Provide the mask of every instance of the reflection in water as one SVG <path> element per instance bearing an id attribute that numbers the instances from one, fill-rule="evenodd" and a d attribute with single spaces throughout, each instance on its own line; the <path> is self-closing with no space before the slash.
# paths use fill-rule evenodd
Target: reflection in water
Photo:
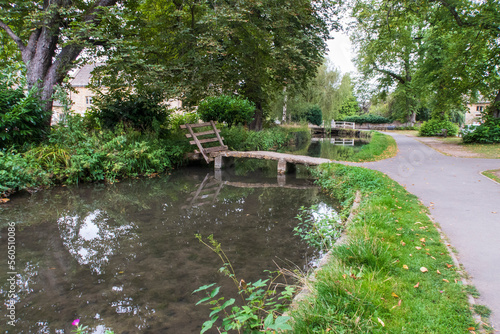
<path id="1" fill-rule="evenodd" d="M 295 147 L 290 149 L 290 153 L 300 155 L 315 157 L 317 157 L 334 160 L 345 160 L 351 157 L 358 152 L 359 152 L 364 145 L 368 144 L 367 140 L 355 138 L 347 138 L 329 137 L 327 138 L 312 138 L 310 142 L 305 143 L 300 147 Z"/>
<path id="2" fill-rule="evenodd" d="M 88 265 L 94 273 L 99 274 L 103 273 L 103 267 L 109 262 L 109 257 L 113 255 L 113 247 L 117 248 L 117 244 L 124 238 L 134 238 L 133 229 L 133 223 L 123 226 L 114 226 L 110 224 L 106 213 L 97 209 L 82 218 L 78 216 L 65 215 L 57 220 L 61 236 L 64 245 L 78 262 L 81 265 Z"/>
<path id="3" fill-rule="evenodd" d="M 277 270 L 273 261 L 285 268 L 307 270 L 307 265 L 317 255 L 293 234 L 299 207 L 322 202 L 321 193 L 306 180 L 287 180 L 287 186 L 276 186 L 276 177 L 264 179 L 251 176 L 242 177 L 226 174 L 219 182 L 205 170 L 188 170 L 160 178 L 126 181 L 112 185 L 86 185 L 78 187 L 66 187 L 45 191 L 29 196 L 18 196 L 0 208 L 1 241 L 7 240 L 7 222 L 16 222 L 16 265 L 17 279 L 16 327 L 9 326 L 3 316 L 0 325 L 0 329 L 7 333 L 71 333 L 71 321 L 78 318 L 95 333 L 103 333 L 107 329 L 120 333 L 198 333 L 209 312 L 204 306 L 194 306 L 200 298 L 190 292 L 202 285 L 214 282 L 222 286 L 224 291 L 235 292 L 231 282 L 220 275 L 217 270 L 221 265 L 216 255 L 211 253 L 193 237 L 197 232 L 205 236 L 212 234 L 222 245 L 232 262 L 238 276 L 248 282 L 263 278 L 263 270 Z M 5 261 L 0 264 L 0 294 L 4 304 L 8 300 L 7 265 Z M 8 253 L 3 241 L 1 252 Z"/>

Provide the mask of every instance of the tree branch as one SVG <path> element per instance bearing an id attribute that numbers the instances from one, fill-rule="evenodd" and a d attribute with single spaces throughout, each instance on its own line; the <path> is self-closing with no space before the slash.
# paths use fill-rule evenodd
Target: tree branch
<path id="1" fill-rule="evenodd" d="M 406 79 L 401 76 L 394 73 L 390 71 L 383 69 L 378 68 L 378 66 L 374 63 L 373 65 L 376 71 L 388 75 L 393 78 L 400 82 L 401 84 L 405 84 L 406 83 Z"/>
<path id="2" fill-rule="evenodd" d="M 459 26 L 468 26 L 471 25 L 467 23 L 462 20 L 457 11 L 455 6 L 453 6 L 450 4 L 445 0 L 438 0 L 436 1 L 440 3 L 445 7 L 446 7 L 455 20 Z"/>
<path id="3" fill-rule="evenodd" d="M 1 20 L 0 21 L 0 27 L 4 29 L 10 37 L 14 40 L 18 47 L 21 52 L 23 52 L 26 46 L 25 46 L 20 37 L 17 36 L 8 25 Z"/>

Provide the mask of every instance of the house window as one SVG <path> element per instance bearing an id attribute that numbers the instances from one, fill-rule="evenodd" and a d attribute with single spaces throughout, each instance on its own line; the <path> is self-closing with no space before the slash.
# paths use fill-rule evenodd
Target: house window
<path id="1" fill-rule="evenodd" d="M 90 106 L 91 104 L 92 106 L 92 96 L 86 96 L 86 105 Z"/>
<path id="2" fill-rule="evenodd" d="M 482 112 L 484 107 L 482 106 L 477 106 L 476 109 L 476 111 Z"/>

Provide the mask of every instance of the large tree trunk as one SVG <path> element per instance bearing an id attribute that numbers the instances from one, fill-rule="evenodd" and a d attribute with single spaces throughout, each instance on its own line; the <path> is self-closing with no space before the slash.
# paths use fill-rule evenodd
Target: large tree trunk
<path id="1" fill-rule="evenodd" d="M 43 8 L 39 11 L 44 12 L 43 21 L 39 23 L 39 27 L 32 31 L 27 44 L 0 18 L 0 28 L 4 29 L 7 33 L 16 43 L 21 53 L 23 62 L 25 63 L 27 70 L 27 78 L 28 88 L 38 86 L 40 97 L 43 102 L 43 107 L 49 116 L 39 123 L 46 127 L 50 127 L 52 115 L 52 96 L 56 85 L 61 84 L 73 66 L 75 61 L 83 49 L 81 43 L 62 46 L 60 43 L 60 36 L 62 27 L 67 24 L 60 14 L 72 3 L 65 0 L 53 0 L 49 1 L 44 1 Z M 99 25 L 99 20 L 98 15 L 103 7 L 109 7 L 115 5 L 118 0 L 95 0 L 92 7 L 91 4 L 81 19 L 81 23 L 92 25 L 92 24 Z M 79 42 L 89 41 L 90 37 L 82 34 Z M 55 10 L 54 6 L 62 10 Z"/>
<path id="2" fill-rule="evenodd" d="M 258 131 L 262 130 L 263 115 L 262 106 L 262 105 L 259 101 L 256 105 L 256 110 L 255 112 L 253 121 L 249 124 L 249 129 L 251 130 Z"/>
<path id="3" fill-rule="evenodd" d="M 499 119 L 500 117 L 500 90 L 499 90 L 494 100 L 489 109 L 489 112 L 491 116 L 497 119 Z"/>

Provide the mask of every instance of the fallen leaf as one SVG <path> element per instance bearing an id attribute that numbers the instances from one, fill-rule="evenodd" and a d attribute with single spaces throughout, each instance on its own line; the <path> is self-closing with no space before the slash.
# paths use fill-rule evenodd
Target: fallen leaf
<path id="1" fill-rule="evenodd" d="M 423 224 L 421 222 L 417 222 L 414 224 Z"/>
<path id="2" fill-rule="evenodd" d="M 425 243 L 425 238 L 421 238 L 420 241 L 424 243 Z"/>
<path id="3" fill-rule="evenodd" d="M 10 199 L 6 198 L 0 198 L 0 203 L 6 203 L 10 201 Z"/>
<path id="4" fill-rule="evenodd" d="M 406 243 L 402 241 L 400 242 L 403 247 L 404 245 L 405 247 Z"/>
<path id="5" fill-rule="evenodd" d="M 345 280 L 347 276 L 348 275 L 344 274 L 342 276 Z"/>
<path id="6" fill-rule="evenodd" d="M 377 318 L 379 323 L 383 326 L 381 327 L 385 327 L 385 325 L 383 321 L 379 318 Z"/>
<path id="7" fill-rule="evenodd" d="M 449 281 L 447 279 L 443 279 L 444 282 L 449 283 Z"/>
<path id="8" fill-rule="evenodd" d="M 447 264 L 445 265 L 449 268 L 453 267 L 453 265 Z"/>
<path id="9" fill-rule="evenodd" d="M 468 330 L 471 331 L 475 330 L 475 327 L 469 327 Z"/>
<path id="10" fill-rule="evenodd" d="M 391 296 L 393 296 L 395 298 L 399 298 L 399 296 L 393 292 L 392 291 Z"/>
<path id="11" fill-rule="evenodd" d="M 418 250 L 422 249 L 422 247 L 418 246 L 414 247 Z"/>
<path id="12" fill-rule="evenodd" d="M 437 272 L 440 276 L 441 274 L 441 273 L 438 269 Z"/>
<path id="13" fill-rule="evenodd" d="M 418 288 L 419 287 L 419 283 L 418 281 L 416 285 L 414 285 L 414 288 Z"/>
<path id="14" fill-rule="evenodd" d="M 420 270 L 422 273 L 428 272 L 428 269 L 425 267 L 421 267 Z"/>
<path id="15" fill-rule="evenodd" d="M 407 265 L 403 265 L 403 268 L 407 270 L 409 269 Z"/>

